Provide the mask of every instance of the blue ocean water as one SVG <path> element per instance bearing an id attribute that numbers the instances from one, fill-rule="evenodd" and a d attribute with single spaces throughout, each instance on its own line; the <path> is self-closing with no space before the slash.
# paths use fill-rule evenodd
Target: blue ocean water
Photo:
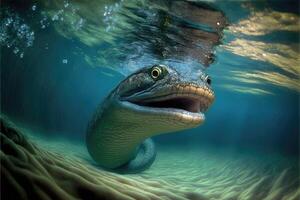
<path id="1" fill-rule="evenodd" d="M 221 24 L 220 30 L 209 30 L 210 21 L 200 17 L 198 23 L 183 8 L 169 1 L 162 2 L 132 1 L 114 1 L 103 3 L 97 2 L 86 4 L 58 1 L 52 5 L 46 2 L 17 4 L 12 2 L 5 2 L 1 10 L 3 18 L 1 22 L 1 112 L 38 129 L 46 130 L 46 134 L 62 136 L 76 140 L 84 140 L 86 125 L 97 106 L 121 80 L 138 68 L 157 63 L 166 63 L 191 74 L 203 69 L 211 76 L 216 99 L 206 116 L 205 124 L 197 128 L 170 135 L 156 137 L 157 142 L 168 145 L 194 142 L 234 148 L 249 148 L 297 155 L 299 146 L 299 14 L 297 9 L 298 1 L 292 1 L 288 3 L 281 1 L 250 2 L 198 2 L 201 9 L 216 10 Z M 176 30 L 188 34 L 183 49 L 190 49 L 181 55 L 170 47 L 182 38 L 176 36 Z M 220 39 L 214 44 L 213 40 L 204 34 L 191 34 L 190 30 L 206 30 L 210 32 L 216 31 Z M 214 53 L 214 61 L 204 67 L 206 60 L 196 56 L 202 51 L 208 51 Z M 205 38 L 194 46 L 197 36 Z M 212 43 L 212 47 L 202 42 L 207 40 Z M 88 12 L 87 9 L 98 10 L 94 13 Z M 185 32 L 184 26 L 192 28 Z"/>

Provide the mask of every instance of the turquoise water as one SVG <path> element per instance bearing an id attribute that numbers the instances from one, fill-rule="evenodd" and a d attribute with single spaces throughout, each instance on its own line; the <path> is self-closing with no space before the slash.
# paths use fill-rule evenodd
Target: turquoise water
<path id="1" fill-rule="evenodd" d="M 44 3 L 38 3 L 3 6 L 2 36 L 2 58 L 1 62 L 2 78 L 2 111 L 8 115 L 41 128 L 79 139 L 83 138 L 86 125 L 97 105 L 119 82 L 136 69 L 156 63 L 169 63 L 189 73 L 194 73 L 203 68 L 202 60 L 190 53 L 179 53 L 168 49 L 178 40 L 173 29 L 184 32 L 179 22 L 180 15 L 188 17 L 188 13 L 175 6 L 168 8 L 168 3 L 152 3 L 153 9 L 147 8 L 148 2 L 139 1 L 135 3 L 123 2 L 94 3 L 99 11 L 93 14 L 87 11 L 93 4 L 73 4 L 66 1 L 57 1 L 55 5 L 48 5 Z M 221 9 L 225 14 L 222 20 L 229 24 L 222 33 L 223 37 L 213 49 L 208 48 L 215 56 L 215 61 L 205 70 L 212 78 L 212 86 L 216 94 L 216 101 L 208 113 L 205 125 L 198 128 L 162 138 L 167 143 L 171 138 L 180 143 L 182 139 L 227 146 L 244 145 L 292 153 L 298 153 L 299 121 L 299 48 L 299 15 L 291 4 L 282 6 L 278 3 L 267 2 L 263 3 L 239 2 L 226 3 L 222 2 L 208 4 L 215 8 Z M 167 38 L 164 45 L 158 42 L 158 48 L 165 48 L 168 55 L 164 58 L 153 46 L 151 39 L 162 39 Z M 183 51 L 194 50 L 197 54 L 203 50 L 199 47 L 191 44 L 181 47 Z M 197 23 L 193 21 L 180 23 L 197 27 Z M 164 28 L 159 28 L 163 20 L 168 21 Z M 178 16 L 173 16 L 172 9 L 178 9 Z M 150 34 L 151 27 L 160 36 Z M 187 41 L 197 37 L 191 33 Z M 106 10 L 112 10 L 109 16 L 105 15 Z M 175 34 L 170 39 L 165 34 Z M 143 14 L 149 18 L 137 18 Z M 17 36 L 22 29 L 24 35 Z"/>
<path id="2" fill-rule="evenodd" d="M 269 155 L 277 155 L 284 158 L 284 169 L 289 167 L 297 169 L 299 161 L 299 100 L 300 84 L 299 80 L 300 64 L 299 36 L 300 32 L 299 1 L 197 1 L 193 2 L 183 1 L 88 1 L 72 1 L 57 0 L 52 2 L 42 1 L 3 2 L 1 8 L 0 36 L 1 48 L 1 112 L 11 119 L 36 132 L 41 138 L 59 139 L 84 144 L 86 126 L 97 106 L 120 81 L 139 68 L 159 63 L 170 65 L 189 76 L 197 75 L 204 70 L 211 78 L 216 100 L 207 113 L 205 124 L 197 128 L 170 134 L 157 136 L 153 139 L 160 148 L 172 148 L 185 150 L 195 146 L 207 150 L 214 149 L 220 154 L 228 151 L 240 154 L 238 160 L 245 154 L 257 157 Z M 163 169 L 163 165 L 159 161 L 156 168 Z M 155 171 L 155 176 L 159 176 L 159 171 Z M 199 150 L 199 156 L 204 152 Z"/>

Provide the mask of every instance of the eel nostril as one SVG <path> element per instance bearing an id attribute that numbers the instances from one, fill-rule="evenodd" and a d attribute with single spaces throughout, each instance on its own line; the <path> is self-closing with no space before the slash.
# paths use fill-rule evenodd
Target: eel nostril
<path id="1" fill-rule="evenodd" d="M 212 80 L 211 79 L 209 76 L 207 76 L 206 81 L 208 84 L 209 85 L 211 85 Z"/>

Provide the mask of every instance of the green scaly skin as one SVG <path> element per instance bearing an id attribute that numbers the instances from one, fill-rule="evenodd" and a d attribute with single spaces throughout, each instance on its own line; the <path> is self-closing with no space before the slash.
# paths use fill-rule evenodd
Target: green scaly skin
<path id="1" fill-rule="evenodd" d="M 99 107 L 88 127 L 86 141 L 88 151 L 94 160 L 102 167 L 114 171 L 126 173 L 135 173 L 143 170 L 149 167 L 155 159 L 155 149 L 153 143 L 148 138 L 155 135 L 177 131 L 192 128 L 201 124 L 205 118 L 203 112 L 206 111 L 214 99 L 214 94 L 210 87 L 208 78 L 204 75 L 195 79 L 190 78 L 179 73 L 171 67 L 160 65 L 155 65 L 150 67 L 146 67 L 134 73 L 121 82 L 110 94 Z"/>

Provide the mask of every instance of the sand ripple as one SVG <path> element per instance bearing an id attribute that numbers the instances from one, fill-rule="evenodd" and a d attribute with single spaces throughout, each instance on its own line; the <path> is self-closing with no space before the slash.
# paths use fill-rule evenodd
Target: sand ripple
<path id="1" fill-rule="evenodd" d="M 21 133 L 20 129 L 16 128 L 12 123 L 1 120 L 1 198 L 6 199 L 118 199 L 123 200 L 142 199 L 176 199 L 180 200 L 189 199 L 197 199 L 201 200 L 210 199 L 252 199 L 256 200 L 260 199 L 269 200 L 274 199 L 295 200 L 300 198 L 299 179 L 297 162 L 291 159 L 268 156 L 258 159 L 257 156 L 230 154 L 205 151 L 198 151 L 187 149 L 159 149 L 159 154 L 157 160 L 150 170 L 136 175 L 120 175 L 102 170 L 91 165 L 89 161 L 74 156 L 68 151 L 76 152 L 73 147 L 54 144 L 51 148 L 45 148 L 42 144 L 38 145 L 34 144 Z"/>

